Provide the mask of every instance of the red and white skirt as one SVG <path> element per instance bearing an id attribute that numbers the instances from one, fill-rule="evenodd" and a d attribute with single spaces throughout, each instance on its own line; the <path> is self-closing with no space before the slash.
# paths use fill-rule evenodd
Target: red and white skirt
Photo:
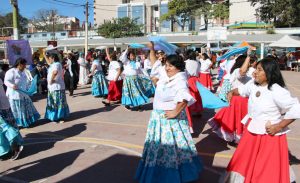
<path id="1" fill-rule="evenodd" d="M 214 90 L 213 89 L 212 81 L 210 73 L 200 73 L 199 75 L 201 84 L 210 90 Z"/>
<path id="2" fill-rule="evenodd" d="M 245 128 L 243 136 L 227 168 L 226 182 L 239 183 L 239 182 L 250 183 L 289 183 L 290 181 L 289 159 L 288 156 L 288 148 L 286 135 L 275 136 L 265 135 L 260 135 L 254 134 L 250 132 Z"/>
<path id="3" fill-rule="evenodd" d="M 188 80 L 188 85 L 190 93 L 194 98 L 196 101 L 195 103 L 190 106 L 189 107 L 190 112 L 193 112 L 198 113 L 203 111 L 203 109 L 202 100 L 199 92 L 197 88 L 196 83 L 197 82 L 201 83 L 200 79 L 199 78 L 195 76 L 191 76 Z"/>
<path id="4" fill-rule="evenodd" d="M 229 107 L 225 107 L 218 111 L 216 115 L 211 119 L 208 122 L 210 126 L 211 126 L 213 131 L 217 133 L 217 135 L 225 140 L 230 142 L 234 141 L 238 143 L 240 139 L 242 134 L 243 134 L 244 126 L 241 122 L 248 112 L 248 98 L 246 98 L 239 96 L 233 96 L 231 100 L 230 105 Z"/>
<path id="5" fill-rule="evenodd" d="M 122 94 L 122 92 L 123 80 L 119 80 L 117 81 L 110 81 L 108 91 L 108 95 L 107 99 L 110 101 L 114 101 L 121 100 Z"/>

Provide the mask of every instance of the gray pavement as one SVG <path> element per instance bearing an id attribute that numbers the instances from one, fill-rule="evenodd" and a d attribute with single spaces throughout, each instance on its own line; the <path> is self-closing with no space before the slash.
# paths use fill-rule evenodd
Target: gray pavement
<path id="1" fill-rule="evenodd" d="M 135 182 L 133 178 L 141 154 L 143 149 L 143 145 L 152 106 L 151 104 L 145 106 L 145 111 L 141 112 L 135 111 L 129 111 L 119 105 L 109 107 L 105 108 L 101 102 L 102 99 L 92 97 L 89 86 L 85 87 L 80 87 L 75 92 L 74 97 L 67 98 L 72 113 L 69 119 L 63 124 L 58 124 L 41 119 L 34 127 L 20 130 L 26 142 L 24 150 L 18 160 L 14 161 L 8 160 L 0 161 L 0 182 L 23 182 L 46 183 L 58 182 L 69 183 L 92 183 L 96 182 L 107 183 L 130 183 Z M 211 110 L 206 110 L 201 117 L 196 117 L 196 132 L 194 135 L 194 141 L 198 151 L 204 162 L 205 168 L 198 182 L 205 183 L 217 182 L 224 171 L 236 147 L 230 146 L 211 132 L 210 128 L 205 122 L 214 115 L 215 111 Z M 300 120 L 296 120 L 290 127 L 292 130 L 288 135 L 288 140 L 291 157 L 291 163 L 297 177 L 300 178 Z M 288 71 L 283 71 L 287 86 L 293 96 L 300 98 L 300 73 Z M 39 112 L 44 116 L 46 101 L 45 96 L 35 96 L 33 101 Z"/>

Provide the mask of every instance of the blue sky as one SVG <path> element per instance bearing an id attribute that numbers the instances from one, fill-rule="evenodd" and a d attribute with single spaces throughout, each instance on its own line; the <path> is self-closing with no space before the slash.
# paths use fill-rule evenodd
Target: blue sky
<path id="1" fill-rule="evenodd" d="M 57 9 L 59 14 L 62 15 L 68 16 L 77 17 L 81 22 L 85 20 L 84 9 L 84 8 L 85 7 L 72 5 L 73 4 L 78 4 L 80 5 L 85 4 L 86 0 L 18 0 L 19 7 L 20 13 L 23 17 L 29 18 L 33 17 L 37 11 L 37 10 L 42 9 Z M 12 11 L 12 8 L 10 4 L 10 0 L 0 0 L 0 14 L 4 14 L 8 13 Z M 90 11 L 89 16 L 89 22 L 93 22 L 93 8 L 90 8 L 89 11 Z M 93 0 L 89 0 L 89 5 L 93 6 Z M 67 3 L 71 3 L 72 4 L 67 4 Z M 62 2 L 67 2 L 65 3 Z"/>

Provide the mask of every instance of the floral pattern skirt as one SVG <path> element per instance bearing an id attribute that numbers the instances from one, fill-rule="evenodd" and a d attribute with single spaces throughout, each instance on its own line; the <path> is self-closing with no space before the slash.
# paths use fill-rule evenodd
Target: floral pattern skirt
<path id="1" fill-rule="evenodd" d="M 18 100 L 12 99 L 9 100 L 11 109 L 14 117 L 18 126 L 25 127 L 25 128 L 28 127 L 37 121 L 40 117 L 40 115 L 34 106 L 33 103 L 29 97 L 25 97 L 23 98 Z"/>
<path id="2" fill-rule="evenodd" d="M 50 120 L 53 121 L 59 121 L 60 119 L 64 119 L 69 116 L 70 112 L 69 111 L 69 107 L 67 103 L 65 92 L 65 90 L 57 90 L 53 91 L 49 91 L 48 93 L 46 110 L 45 117 L 45 118 Z"/>
<path id="3" fill-rule="evenodd" d="M 0 115 L 6 123 L 10 124 L 11 126 L 18 127 L 18 126 L 12 112 L 10 108 L 8 109 L 0 109 Z"/>
<path id="4" fill-rule="evenodd" d="M 19 132 L 18 128 L 15 127 L 11 125 L 1 116 L 0 117 L 0 156 L 2 156 L 8 153 L 12 150 L 12 146 L 15 145 L 21 145 L 23 144 L 23 140 Z"/>
<path id="5" fill-rule="evenodd" d="M 153 110 L 151 116 L 148 126 L 143 154 L 136 173 L 136 179 L 141 183 L 148 183 L 157 182 L 165 183 L 170 182 L 174 183 L 189 182 L 197 180 L 201 171 L 204 169 L 200 158 L 198 155 L 197 151 L 190 133 L 186 115 L 184 110 L 176 119 L 166 119 L 164 116 L 165 112 L 161 110 Z"/>
<path id="6" fill-rule="evenodd" d="M 92 95 L 96 97 L 102 97 L 108 94 L 108 83 L 106 79 L 105 78 L 104 74 L 101 72 L 99 71 L 95 73 L 93 77 L 92 84 Z"/>
<path id="7" fill-rule="evenodd" d="M 222 85 L 222 86 L 218 95 L 222 100 L 227 102 L 227 94 L 230 92 L 231 88 L 230 80 L 228 79 L 224 79 Z"/>
<path id="8" fill-rule="evenodd" d="M 147 91 L 144 86 L 143 83 L 143 79 L 138 76 L 126 76 L 123 81 L 122 96 L 121 101 L 122 105 L 126 105 L 135 107 L 138 106 L 142 105 L 149 102 L 149 99 L 147 95 Z"/>

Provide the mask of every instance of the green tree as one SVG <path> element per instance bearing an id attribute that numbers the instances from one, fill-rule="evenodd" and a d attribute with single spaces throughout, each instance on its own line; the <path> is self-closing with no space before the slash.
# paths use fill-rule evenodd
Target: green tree
<path id="1" fill-rule="evenodd" d="M 173 0 L 168 3 L 168 11 L 166 14 L 162 15 L 161 16 L 160 21 L 171 20 L 169 21 L 175 22 L 181 27 L 182 31 L 184 31 L 186 22 L 190 21 L 191 17 L 192 17 L 195 15 L 195 11 L 201 7 L 201 5 L 206 1 L 204 0 Z"/>
<path id="2" fill-rule="evenodd" d="M 212 6 L 212 15 L 214 18 L 219 20 L 219 22 L 222 22 L 222 27 L 224 24 L 224 20 L 225 20 L 229 18 L 229 1 L 224 1 L 226 2 L 221 2 L 216 4 Z"/>
<path id="3" fill-rule="evenodd" d="M 103 24 L 98 27 L 98 34 L 106 38 L 116 38 L 127 37 L 142 36 L 144 35 L 141 30 L 145 26 L 137 24 L 137 19 L 135 19 L 133 20 L 127 17 L 125 17 L 123 18 L 113 19 L 109 21 L 104 22 Z"/>
<path id="4" fill-rule="evenodd" d="M 298 0 L 249 0 L 253 6 L 258 5 L 257 9 L 260 15 L 260 18 L 264 21 L 268 23 L 273 23 L 275 27 L 285 27 L 300 26 L 300 1 Z"/>
<path id="5" fill-rule="evenodd" d="M 197 16 L 201 18 L 203 15 L 205 26 L 205 30 L 207 30 L 208 25 L 209 21 L 208 23 L 209 19 L 213 18 L 212 17 L 212 6 L 211 2 L 203 2 L 202 6 L 200 7 L 198 8 L 200 9 L 195 10 L 194 15 L 196 18 Z"/>
<path id="6" fill-rule="evenodd" d="M 13 15 L 12 13 L 8 13 L 5 15 L 0 15 L 0 27 L 13 27 Z M 19 30 L 21 34 L 27 32 L 28 19 L 19 14 Z M 7 29 L 3 31 L 4 35 L 4 36 L 8 36 L 13 34 L 13 30 L 11 29 Z M 2 32 L 0 33 L 1 35 L 2 33 Z"/>

